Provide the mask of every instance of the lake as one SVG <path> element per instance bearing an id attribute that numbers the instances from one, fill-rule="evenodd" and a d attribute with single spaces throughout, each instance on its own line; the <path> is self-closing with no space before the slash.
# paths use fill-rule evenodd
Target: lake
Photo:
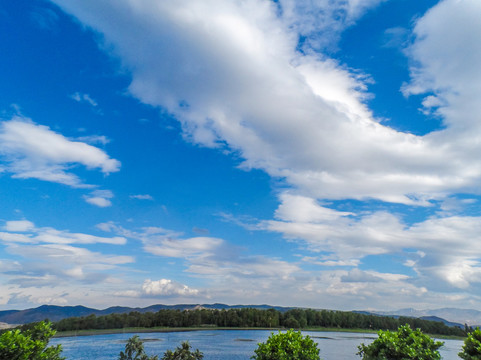
<path id="1" fill-rule="evenodd" d="M 248 360 L 253 355 L 258 343 L 266 341 L 272 331 L 268 330 L 204 330 L 200 331 L 158 333 L 146 333 L 138 334 L 144 342 L 145 351 L 149 355 L 159 355 L 160 359 L 167 349 L 173 350 L 184 341 L 189 341 L 193 349 L 198 349 L 204 353 L 204 360 Z M 117 360 L 120 351 L 124 350 L 126 340 L 136 334 L 120 334 L 56 338 L 51 340 L 51 345 L 62 344 L 63 354 L 67 360 Z M 319 344 L 321 359 L 328 360 L 361 360 L 356 354 L 359 343 L 369 343 L 378 337 L 375 334 L 333 332 L 314 332 L 304 331 L 303 335 L 308 335 Z M 443 340 L 446 344 L 440 351 L 444 360 L 459 360 L 457 354 L 461 349 L 463 342 L 458 340 Z"/>

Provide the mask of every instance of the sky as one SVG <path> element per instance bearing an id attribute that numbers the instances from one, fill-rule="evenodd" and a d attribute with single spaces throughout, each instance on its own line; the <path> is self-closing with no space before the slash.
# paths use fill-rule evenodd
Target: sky
<path id="1" fill-rule="evenodd" d="M 342 310 L 393 310 L 403 308 L 481 308 L 481 66 L 481 1 L 475 0 L 49 0 L 0 1 L 0 310 L 32 308 L 43 304 L 98 307 L 188 303 L 264 304 Z"/>

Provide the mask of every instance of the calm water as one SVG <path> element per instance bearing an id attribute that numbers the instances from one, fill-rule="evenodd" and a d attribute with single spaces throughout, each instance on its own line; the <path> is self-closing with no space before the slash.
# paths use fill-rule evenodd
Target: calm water
<path id="1" fill-rule="evenodd" d="M 204 360 L 248 360 L 254 353 L 258 342 L 264 342 L 270 335 L 272 331 L 260 330 L 206 330 L 201 331 L 162 333 L 145 333 L 139 334 L 140 338 L 145 341 L 144 345 L 147 355 L 159 355 L 160 359 L 167 349 L 174 350 L 183 341 L 189 341 L 193 349 L 198 349 L 204 353 Z M 113 335 L 103 335 L 65 338 L 58 338 L 51 341 L 53 345 L 60 343 L 63 347 L 63 355 L 69 360 L 117 360 L 120 351 L 124 350 L 126 340 L 135 334 L 115 334 Z M 378 336 L 374 334 L 344 333 L 332 332 L 303 332 L 303 334 L 311 336 L 319 345 L 321 358 L 325 360 L 361 360 L 356 354 L 359 343 L 370 343 Z M 458 354 L 464 342 L 456 340 L 445 340 L 445 346 L 440 350 L 444 360 L 459 360 Z"/>

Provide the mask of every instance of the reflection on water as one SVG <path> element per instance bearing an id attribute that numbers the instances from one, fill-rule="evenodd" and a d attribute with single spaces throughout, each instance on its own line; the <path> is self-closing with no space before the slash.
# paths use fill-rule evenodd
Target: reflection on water
<path id="1" fill-rule="evenodd" d="M 145 342 L 144 346 L 147 354 L 161 357 L 167 349 L 173 350 L 184 341 L 189 341 L 193 349 L 198 349 L 204 353 L 204 360 L 248 360 L 253 355 L 258 343 L 266 341 L 272 331 L 260 330 L 205 330 L 201 331 L 176 332 L 168 333 L 146 333 L 138 334 L 141 340 Z M 63 344 L 63 355 L 68 360 L 117 360 L 120 351 L 124 350 L 126 340 L 135 334 L 115 334 L 79 337 L 59 338 L 51 340 L 52 345 Z M 321 358 L 325 360 L 361 360 L 356 354 L 358 345 L 362 343 L 368 344 L 378 337 L 374 334 L 325 332 L 303 332 L 304 335 L 308 335 L 319 344 Z M 456 340 L 443 340 L 446 344 L 440 351 L 444 360 L 459 360 L 457 354 L 461 349 L 463 342 Z"/>

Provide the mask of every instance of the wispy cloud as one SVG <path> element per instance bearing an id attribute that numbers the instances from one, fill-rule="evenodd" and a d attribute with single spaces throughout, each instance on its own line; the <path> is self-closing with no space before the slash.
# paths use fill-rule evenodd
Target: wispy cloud
<path id="1" fill-rule="evenodd" d="M 281 197 L 282 202 L 276 214 L 278 219 L 261 222 L 261 228 L 282 233 L 287 240 L 303 242 L 313 254 L 318 253 L 320 257 L 305 260 L 326 266 L 357 266 L 367 256 L 397 255 L 404 259 L 404 266 L 413 270 L 418 274 L 416 283 L 431 290 L 448 289 L 464 289 L 470 286 L 481 287 L 478 276 L 481 272 L 481 247 L 476 245 L 481 239 L 481 218 L 470 216 L 443 215 L 437 218 L 433 217 L 409 226 L 402 221 L 400 217 L 384 211 L 357 214 L 335 211 L 314 203 L 312 199 L 287 195 Z"/>
<path id="2" fill-rule="evenodd" d="M 0 261 L 0 272 L 5 282 L 23 289 L 29 289 L 30 294 L 34 293 L 33 288 L 39 288 L 48 287 L 53 289 L 64 287 L 68 284 L 97 284 L 109 282 L 115 275 L 114 270 L 126 264 L 134 262 L 134 257 L 125 255 L 107 254 L 87 249 L 86 246 L 98 244 L 105 244 L 119 246 L 126 244 L 126 239 L 122 237 L 101 237 L 83 233 L 73 233 L 66 230 L 60 230 L 45 227 L 39 228 L 26 219 L 19 221 L 7 221 L 3 227 L 4 231 L 0 232 L 0 242 L 5 247 L 5 251 Z"/>
<path id="3" fill-rule="evenodd" d="M 89 104 L 94 107 L 97 107 L 98 105 L 98 104 L 95 100 L 91 98 L 89 94 L 82 94 L 78 92 L 76 92 L 70 96 L 72 99 L 78 102 L 85 102 Z"/>
<path id="4" fill-rule="evenodd" d="M 149 200 L 153 201 L 154 199 L 151 195 L 147 194 L 140 194 L 136 195 L 130 195 L 130 198 L 134 199 L 143 200 Z"/>
<path id="5" fill-rule="evenodd" d="M 59 16 L 56 12 L 51 9 L 44 8 L 40 7 L 37 7 L 31 12 L 30 17 L 34 22 L 38 26 L 42 29 L 57 32 L 59 28 L 58 26 Z"/>
<path id="6" fill-rule="evenodd" d="M 110 231 L 142 241 L 144 250 L 151 254 L 166 258 L 175 258 L 185 260 L 186 267 L 185 271 L 195 277 L 207 278 L 222 283 L 219 288 L 225 287 L 229 283 L 241 283 L 252 289 L 252 279 L 256 279 L 256 283 L 267 288 L 269 283 L 277 281 L 284 282 L 290 282 L 295 278 L 295 274 L 303 272 L 298 265 L 266 256 L 253 256 L 243 255 L 239 248 L 220 238 L 204 237 L 182 238 L 182 234 L 159 228 L 145 228 L 140 231 L 131 231 L 114 224 L 100 224 L 99 228 Z"/>
<path id="7" fill-rule="evenodd" d="M 0 156 L 3 160 L 3 168 L 5 172 L 12 173 L 13 178 L 33 178 L 45 181 L 54 182 L 78 188 L 92 186 L 83 183 L 81 179 L 71 170 L 74 166 L 83 165 L 89 169 L 99 168 L 105 175 L 120 170 L 120 161 L 111 158 L 102 150 L 82 142 L 71 140 L 45 126 L 36 124 L 27 118 L 14 116 L 11 120 L 0 122 Z"/>
<path id="8" fill-rule="evenodd" d="M 100 243 L 116 245 L 124 245 L 126 241 L 125 237 L 101 237 L 80 233 L 74 233 L 64 230 L 59 230 L 48 227 L 36 227 L 35 224 L 27 220 L 18 220 L 14 221 L 6 221 L 3 227 L 4 232 L 0 232 L 0 240 L 10 243 L 21 242 L 36 244 L 40 243 L 61 244 L 91 244 Z"/>

